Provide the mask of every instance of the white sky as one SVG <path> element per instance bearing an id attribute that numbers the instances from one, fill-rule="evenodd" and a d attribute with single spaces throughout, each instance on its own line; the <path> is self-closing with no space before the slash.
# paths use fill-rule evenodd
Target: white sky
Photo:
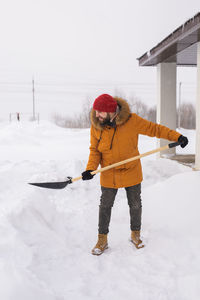
<path id="1" fill-rule="evenodd" d="M 123 0 L 19 0 L 0 0 L 0 35 L 1 39 L 0 56 L 0 82 L 31 82 L 32 76 L 39 82 L 50 82 L 54 83 L 69 82 L 105 83 L 117 82 L 132 83 L 139 82 L 154 82 L 156 77 L 155 68 L 139 67 L 136 59 L 149 50 L 186 21 L 200 11 L 200 0 L 170 0 L 166 1 L 158 0 L 145 1 Z M 184 72 L 180 71 L 180 80 L 195 82 L 195 69 L 187 68 Z M 6 97 L 7 101 L 12 97 Z"/>

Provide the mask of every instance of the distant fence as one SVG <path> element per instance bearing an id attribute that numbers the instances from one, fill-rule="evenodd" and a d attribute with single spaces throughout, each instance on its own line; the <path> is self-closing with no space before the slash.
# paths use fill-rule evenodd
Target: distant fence
<path id="1" fill-rule="evenodd" d="M 16 112 L 14 113 L 10 113 L 9 116 L 9 122 L 18 121 L 18 122 L 23 121 L 37 121 L 39 124 L 40 117 L 39 113 L 36 113 L 34 117 L 32 113 L 24 113 Z"/>

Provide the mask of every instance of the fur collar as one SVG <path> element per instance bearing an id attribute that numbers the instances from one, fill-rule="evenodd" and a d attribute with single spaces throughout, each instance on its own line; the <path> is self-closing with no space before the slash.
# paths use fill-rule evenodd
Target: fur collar
<path id="1" fill-rule="evenodd" d="M 123 124 L 130 118 L 131 114 L 129 105 L 126 100 L 123 99 L 118 97 L 114 97 L 114 98 L 117 102 L 118 105 L 120 109 L 119 113 L 116 118 L 116 125 L 119 126 Z M 94 127 L 99 130 L 103 130 L 104 128 L 105 127 L 101 125 L 99 121 L 96 117 L 95 109 L 94 111 L 92 108 L 90 115 L 91 122 Z"/>

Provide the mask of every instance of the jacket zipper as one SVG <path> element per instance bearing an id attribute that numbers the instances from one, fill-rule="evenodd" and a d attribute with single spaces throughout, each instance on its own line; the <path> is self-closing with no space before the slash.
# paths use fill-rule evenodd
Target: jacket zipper
<path id="1" fill-rule="evenodd" d="M 97 149 L 102 137 L 102 129 L 100 132 L 100 136 L 97 143 L 96 149 Z"/>
<path id="2" fill-rule="evenodd" d="M 116 128 L 115 126 L 113 136 L 112 137 L 110 147 L 110 151 L 112 148 L 113 140 L 116 132 Z"/>
<path id="3" fill-rule="evenodd" d="M 112 137 L 110 147 L 110 151 L 112 149 L 113 141 L 116 131 L 117 127 L 114 127 L 114 132 Z M 113 169 L 113 186 L 116 187 L 115 176 L 115 169 Z"/>

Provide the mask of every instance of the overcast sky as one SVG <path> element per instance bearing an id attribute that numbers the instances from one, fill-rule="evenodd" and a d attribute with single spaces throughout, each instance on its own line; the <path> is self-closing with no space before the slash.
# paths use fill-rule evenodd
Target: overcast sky
<path id="1" fill-rule="evenodd" d="M 170 0 L 166 1 L 158 0 L 142 0 L 138 1 L 130 0 L 4 0 L 0 0 L 0 35 L 1 39 L 0 56 L 0 82 L 10 81 L 31 80 L 33 74 L 37 80 L 46 80 L 50 79 L 54 82 L 68 81 L 75 82 L 148 82 L 155 80 L 155 68 L 139 67 L 137 58 L 153 47 L 183 23 L 200 11 L 200 0 Z M 195 72 L 187 69 L 186 80 L 188 74 Z"/>

